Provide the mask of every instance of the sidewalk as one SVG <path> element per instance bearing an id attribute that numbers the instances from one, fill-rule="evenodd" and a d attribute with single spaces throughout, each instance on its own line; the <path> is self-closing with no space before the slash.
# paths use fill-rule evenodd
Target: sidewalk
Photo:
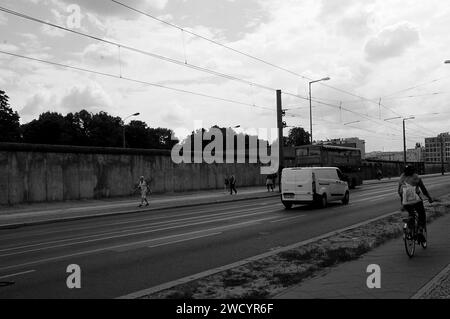
<path id="1" fill-rule="evenodd" d="M 368 253 L 358 260 L 344 263 L 333 268 L 328 273 L 308 280 L 276 296 L 276 299 L 391 299 L 426 298 L 430 296 L 437 298 L 450 298 L 450 231 L 450 214 L 436 220 L 428 226 L 429 247 L 425 250 L 416 246 L 416 254 L 411 260 L 406 255 L 402 238 L 394 240 Z M 365 271 L 370 264 L 378 264 L 381 269 L 381 289 L 368 289 L 366 282 L 370 274 Z"/>
<path id="2" fill-rule="evenodd" d="M 67 201 L 63 202 L 45 203 L 24 204 L 12 206 L 0 206 L 0 228 L 7 228 L 23 226 L 33 224 L 40 224 L 58 221 L 82 219 L 110 215 L 115 215 L 164 209 L 169 209 L 199 205 L 204 205 L 244 200 L 275 197 L 279 196 L 279 192 L 267 192 L 266 187 L 250 187 L 238 189 L 238 194 L 233 196 L 223 190 L 213 190 L 207 191 L 187 192 L 180 194 L 171 194 L 153 195 L 149 197 L 150 206 L 146 208 L 137 208 L 140 201 L 139 194 L 133 197 L 116 199 L 90 200 Z"/>

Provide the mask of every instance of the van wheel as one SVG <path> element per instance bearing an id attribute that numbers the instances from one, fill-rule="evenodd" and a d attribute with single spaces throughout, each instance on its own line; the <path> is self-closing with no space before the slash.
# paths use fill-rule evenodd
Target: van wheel
<path id="1" fill-rule="evenodd" d="M 349 192 L 347 191 L 343 199 L 342 198 L 342 202 L 344 205 L 348 205 L 349 203 Z"/>
<path id="2" fill-rule="evenodd" d="M 327 195 L 325 194 L 324 193 L 320 199 L 320 203 L 319 201 L 320 208 L 326 208 L 328 206 Z"/>
<path id="3" fill-rule="evenodd" d="M 293 204 L 288 202 L 282 201 L 282 203 L 285 207 L 285 209 L 290 210 L 292 208 Z"/>

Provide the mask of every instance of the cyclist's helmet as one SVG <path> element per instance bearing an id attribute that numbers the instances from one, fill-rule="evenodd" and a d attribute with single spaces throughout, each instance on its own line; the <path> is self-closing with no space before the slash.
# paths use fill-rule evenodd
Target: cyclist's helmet
<path id="1" fill-rule="evenodd" d="M 410 165 L 406 165 L 404 169 L 404 175 L 407 176 L 411 176 L 415 174 L 415 170 L 414 166 Z"/>

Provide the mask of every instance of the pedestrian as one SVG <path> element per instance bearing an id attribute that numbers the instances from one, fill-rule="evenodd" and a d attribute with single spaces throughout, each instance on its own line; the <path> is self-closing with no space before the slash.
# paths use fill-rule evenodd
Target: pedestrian
<path id="1" fill-rule="evenodd" d="M 273 193 L 274 189 L 273 181 L 273 177 L 272 175 L 268 175 L 266 178 L 266 183 L 267 191 L 270 192 L 270 189 Z"/>
<path id="2" fill-rule="evenodd" d="M 224 180 L 224 190 L 226 194 L 228 191 L 229 183 L 229 179 L 228 175 L 227 175 Z"/>
<path id="3" fill-rule="evenodd" d="M 229 180 L 230 194 L 233 195 L 233 191 L 234 191 L 236 195 L 237 194 L 236 185 L 236 179 L 234 175 L 231 175 L 230 179 Z"/>
<path id="4" fill-rule="evenodd" d="M 148 184 L 144 176 L 141 176 L 139 181 L 138 184 L 137 189 L 139 189 L 141 193 L 141 202 L 139 206 L 137 207 L 143 207 L 145 202 L 145 206 L 149 206 L 149 203 L 147 199 L 147 194 L 149 193 L 150 189 Z"/>

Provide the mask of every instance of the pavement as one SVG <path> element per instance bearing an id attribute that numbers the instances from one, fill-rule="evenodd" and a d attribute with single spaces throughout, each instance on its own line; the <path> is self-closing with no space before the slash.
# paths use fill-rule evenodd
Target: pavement
<path id="1" fill-rule="evenodd" d="M 0 229 L 0 298 L 116 298 L 215 269 L 301 242 L 391 213 L 398 211 L 399 206 L 395 181 L 362 186 L 351 191 L 350 204 L 331 203 L 327 209 L 316 209 L 309 206 L 296 206 L 290 211 L 285 210 L 276 192 L 271 198 L 262 187 L 259 192 L 263 198 L 241 200 L 215 203 L 207 196 L 209 204 L 187 205 L 190 201 L 185 197 L 176 202 L 180 207 L 137 211 L 119 214 L 109 214 L 116 209 L 109 201 L 103 201 L 104 207 L 96 212 L 105 216 L 94 218 L 87 218 L 51 223 L 36 224 L 12 229 Z M 448 195 L 450 188 L 450 176 L 434 176 L 424 181 L 434 197 Z M 68 265 L 80 265 L 82 289 L 68 289 L 66 285 Z M 21 208 L 24 214 L 36 212 L 36 205 Z M 396 254 L 405 258 L 404 250 L 400 247 Z M 217 191 L 218 198 L 232 197 Z M 195 192 L 197 197 L 207 193 Z M 423 251 L 418 251 L 418 261 Z M 431 244 L 430 251 L 437 246 Z M 60 206 L 67 203 L 54 203 Z M 134 200 L 130 205 L 137 205 Z"/>
<path id="2" fill-rule="evenodd" d="M 443 298 L 450 299 L 450 215 L 447 215 L 430 224 L 428 228 L 428 248 L 425 250 L 420 247 L 416 247 L 416 255 L 411 259 L 406 255 L 402 238 L 391 241 L 368 253 L 358 260 L 345 263 L 331 269 L 327 270 L 326 274 L 310 279 L 276 296 L 275 299 L 407 299 L 412 298 L 416 299 Z M 366 285 L 369 274 L 367 270 L 369 265 L 376 265 L 380 266 L 381 282 L 381 288 L 371 288 Z"/>

